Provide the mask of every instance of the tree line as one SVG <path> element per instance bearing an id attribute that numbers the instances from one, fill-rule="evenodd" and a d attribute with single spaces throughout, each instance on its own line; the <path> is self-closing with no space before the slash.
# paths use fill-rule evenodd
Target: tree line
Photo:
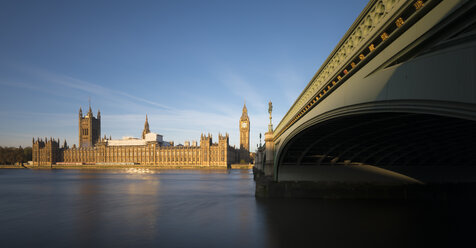
<path id="1" fill-rule="evenodd" d="M 22 148 L 21 146 L 17 148 L 15 147 L 4 147 L 0 146 L 0 164 L 7 165 L 15 164 L 17 162 L 25 163 L 32 160 L 32 148 L 30 147 Z"/>

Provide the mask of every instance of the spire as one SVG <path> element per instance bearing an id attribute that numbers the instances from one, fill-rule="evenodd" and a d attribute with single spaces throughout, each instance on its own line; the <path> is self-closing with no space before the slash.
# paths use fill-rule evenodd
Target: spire
<path id="1" fill-rule="evenodd" d="M 82 117 L 82 108 L 80 106 L 79 111 L 79 116 Z"/>
<path id="2" fill-rule="evenodd" d="M 245 102 L 243 106 L 241 120 L 247 120 L 248 118 L 246 103 Z"/>
<path id="3" fill-rule="evenodd" d="M 100 110 L 98 109 L 97 116 L 98 120 L 100 117 Z"/>
<path id="4" fill-rule="evenodd" d="M 150 133 L 149 125 L 148 121 L 148 117 L 146 113 L 146 118 L 144 126 L 144 129 L 142 133 L 142 139 L 145 139 L 145 135 L 149 133 Z"/>
<path id="5" fill-rule="evenodd" d="M 91 102 L 90 97 L 88 99 L 89 107 L 88 111 L 86 115 L 88 118 L 92 118 L 93 116 L 93 114 L 91 106 Z"/>

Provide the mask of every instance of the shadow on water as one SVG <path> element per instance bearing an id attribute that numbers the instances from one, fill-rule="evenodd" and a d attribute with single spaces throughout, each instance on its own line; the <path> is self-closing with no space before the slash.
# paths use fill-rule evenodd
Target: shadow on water
<path id="1" fill-rule="evenodd" d="M 475 202 L 416 201 L 342 200 L 281 199 L 257 199 L 258 210 L 266 216 L 266 225 L 269 247 L 305 247 L 311 245 L 325 247 L 429 247 L 433 246 L 456 247 L 472 240 L 473 225 L 476 223 Z"/>

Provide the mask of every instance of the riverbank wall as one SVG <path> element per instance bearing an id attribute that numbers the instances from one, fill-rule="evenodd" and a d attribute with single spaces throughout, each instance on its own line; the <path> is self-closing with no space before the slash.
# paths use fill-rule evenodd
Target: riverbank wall
<path id="1" fill-rule="evenodd" d="M 159 169 L 220 169 L 225 170 L 229 167 L 221 166 L 185 166 L 187 165 L 181 166 L 177 165 L 169 166 L 147 165 L 52 165 L 46 166 L 48 165 L 39 166 L 29 167 L 31 169 L 119 169 L 136 168 Z"/>
<path id="2" fill-rule="evenodd" d="M 0 169 L 57 169 L 124 169 L 133 168 L 156 169 L 212 169 L 216 170 L 237 169 L 247 170 L 252 168 L 252 165 L 240 165 L 218 166 L 201 166 L 193 165 L 195 166 L 183 165 L 164 165 L 142 164 L 85 164 L 76 163 L 72 164 L 67 164 L 61 163 L 63 164 L 42 165 L 38 166 L 28 165 L 20 166 L 22 165 L 0 165 Z"/>
<path id="3" fill-rule="evenodd" d="M 24 169 L 27 167 L 20 165 L 0 165 L 0 169 Z"/>
<path id="4" fill-rule="evenodd" d="M 232 169 L 247 169 L 245 170 L 251 169 L 253 168 L 253 164 L 231 164 L 230 167 Z"/>

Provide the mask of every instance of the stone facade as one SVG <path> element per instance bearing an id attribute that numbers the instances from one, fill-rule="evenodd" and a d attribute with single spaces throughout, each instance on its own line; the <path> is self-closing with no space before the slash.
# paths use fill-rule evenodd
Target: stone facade
<path id="1" fill-rule="evenodd" d="M 100 114 L 98 111 L 98 118 L 94 117 L 90 108 L 87 115 L 83 117 L 80 109 L 79 119 L 80 129 L 80 146 L 69 148 L 66 141 L 61 148 L 58 141 L 51 139 L 33 139 L 33 165 L 40 166 L 57 164 L 72 165 L 144 165 L 173 166 L 222 167 L 227 168 L 232 164 L 244 159 L 249 160 L 249 151 L 246 155 L 241 155 L 243 149 L 237 149 L 229 145 L 229 134 L 218 135 L 218 143 L 213 143 L 212 134 L 201 135 L 199 147 L 196 142 L 187 142 L 183 145 L 174 146 L 172 142 L 166 142 L 162 141 L 162 136 L 158 135 L 161 139 L 144 139 L 151 134 L 150 132 L 147 117 L 142 134 L 143 139 L 133 139 L 140 142 L 121 143 L 105 138 L 99 138 L 100 132 Z"/>
<path id="2" fill-rule="evenodd" d="M 49 139 L 45 138 L 44 140 L 38 138 L 37 140 L 33 139 L 32 154 L 32 161 L 37 165 L 50 165 L 57 161 L 61 161 L 62 157 L 61 150 L 59 146 L 59 140 L 57 141 L 51 138 Z"/>

